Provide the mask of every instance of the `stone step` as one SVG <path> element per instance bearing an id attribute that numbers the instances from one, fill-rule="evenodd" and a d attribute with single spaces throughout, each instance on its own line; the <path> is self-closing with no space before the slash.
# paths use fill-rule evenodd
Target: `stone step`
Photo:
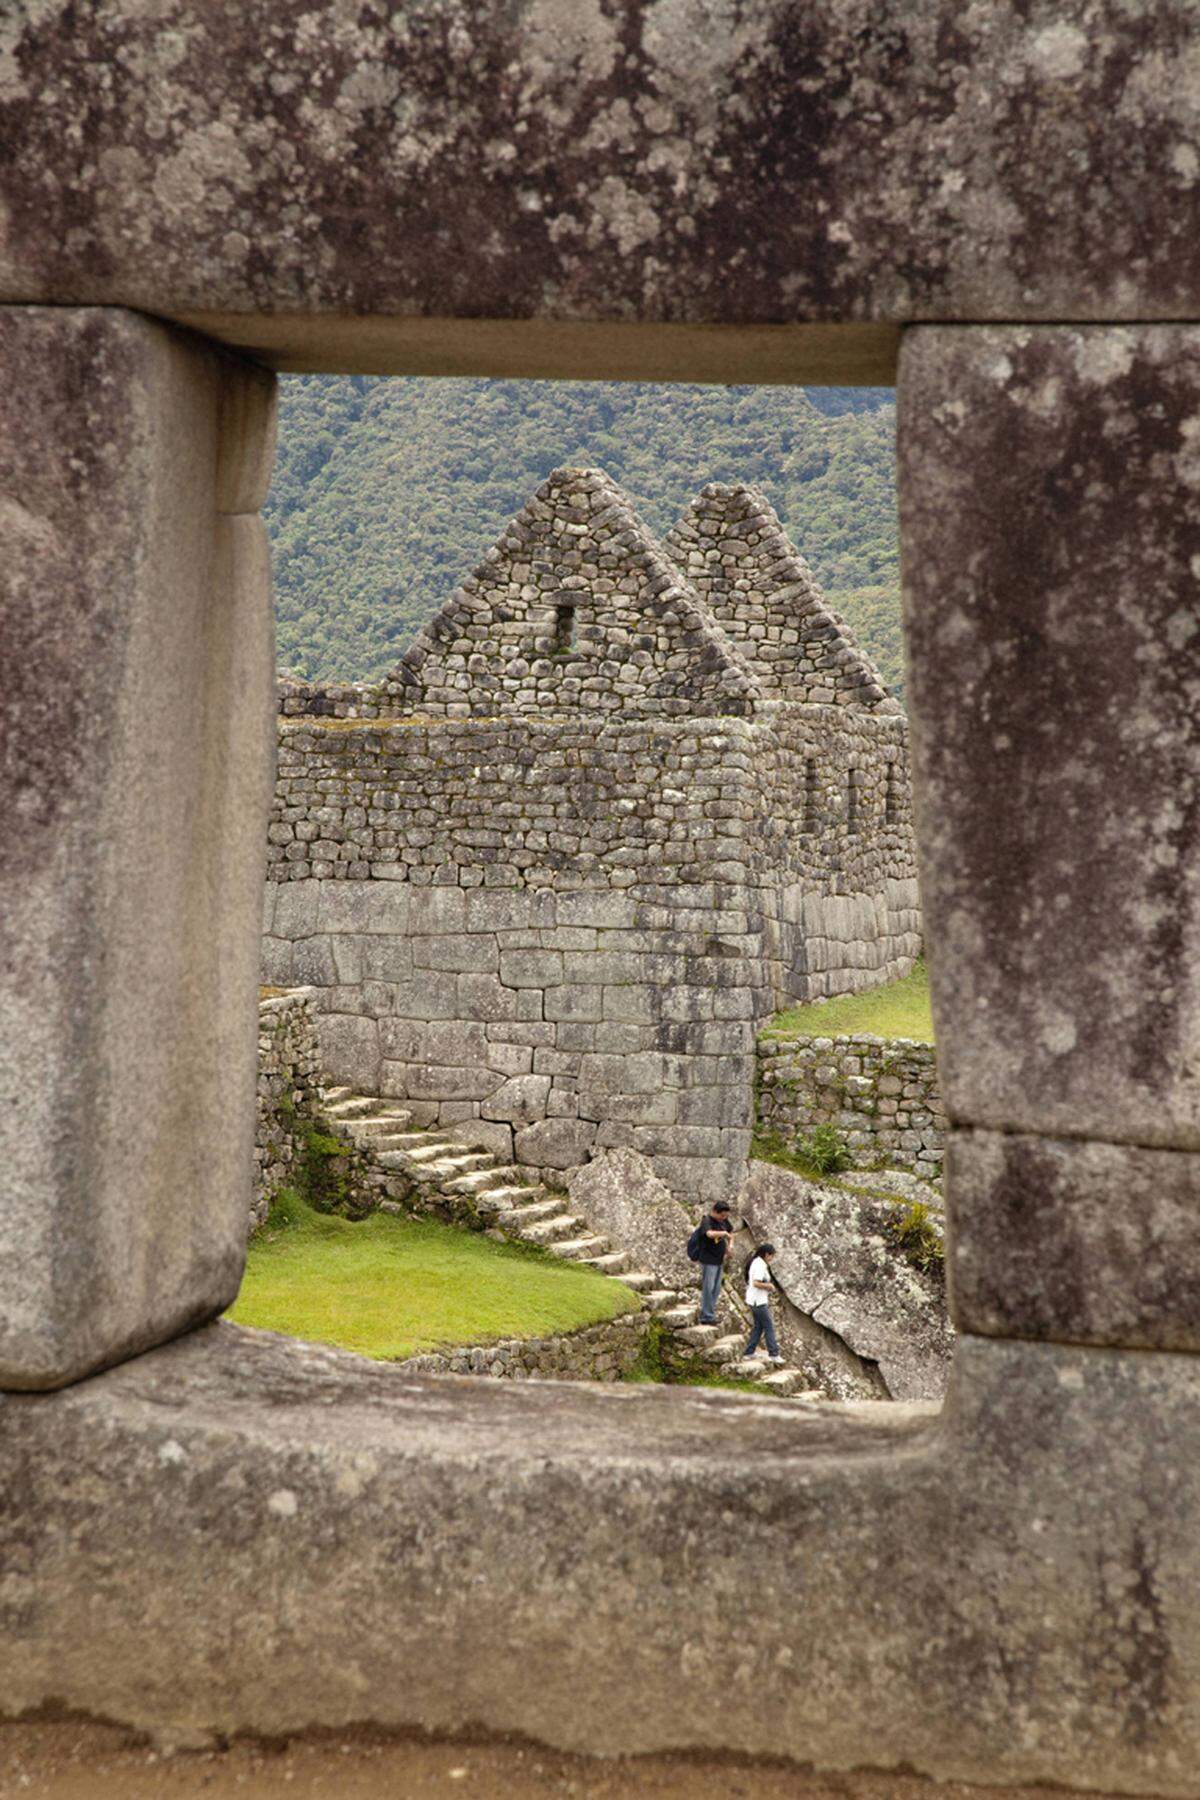
<path id="1" fill-rule="evenodd" d="M 422 1135 L 419 1142 L 414 1142 L 408 1153 L 414 1162 L 424 1162 L 447 1154 L 453 1147 L 447 1138 L 426 1133 Z"/>
<path id="2" fill-rule="evenodd" d="M 382 1135 L 402 1131 L 409 1121 L 411 1115 L 403 1111 L 377 1113 L 368 1117 L 348 1119 L 347 1123 L 351 1136 L 370 1140 L 373 1144 Z"/>
<path id="3" fill-rule="evenodd" d="M 715 1326 L 698 1323 L 687 1327 L 676 1334 L 686 1344 L 699 1349 L 705 1348 L 717 1339 L 719 1328 Z"/>
<path id="4" fill-rule="evenodd" d="M 565 1214 L 567 1209 L 562 1201 L 556 1198 L 537 1201 L 531 1204 L 516 1206 L 509 1213 L 506 1221 L 509 1225 L 519 1228 L 525 1225 Z"/>
<path id="5" fill-rule="evenodd" d="M 378 1157 L 380 1152 L 402 1150 L 405 1142 L 406 1134 L 402 1132 L 385 1132 L 365 1140 L 364 1146 L 374 1155 Z M 357 1140 L 363 1135 L 355 1131 L 350 1134 Z"/>
<path id="6" fill-rule="evenodd" d="M 448 1184 L 453 1191 L 469 1194 L 477 1194 L 504 1186 L 503 1172 L 494 1168 L 479 1167 L 466 1174 L 460 1175 Z"/>
<path id="7" fill-rule="evenodd" d="M 560 1241 L 568 1240 L 577 1235 L 583 1226 L 583 1221 L 571 1214 L 559 1213 L 554 1216 L 535 1221 L 520 1227 L 520 1235 L 530 1242 L 550 1247 Z M 512 1214 L 506 1217 L 506 1223 L 511 1229 Z"/>
<path id="8" fill-rule="evenodd" d="M 325 1100 L 322 1105 L 322 1110 L 327 1117 L 341 1121 L 372 1114 L 380 1103 L 375 1099 L 369 1097 L 352 1095 L 332 1101 Z"/>
<path id="9" fill-rule="evenodd" d="M 651 1309 L 658 1313 L 681 1307 L 685 1304 L 685 1298 L 676 1291 L 656 1286 L 646 1293 L 646 1300 Z M 694 1318 L 697 1309 L 693 1306 L 691 1310 Z"/>
<path id="10" fill-rule="evenodd" d="M 410 1163 L 410 1174 L 412 1179 L 422 1185 L 434 1184 L 448 1187 L 451 1179 L 462 1176 L 471 1171 L 475 1158 L 467 1154 L 455 1156 L 443 1154 L 431 1160 L 427 1159 L 414 1164 Z"/>
<path id="11" fill-rule="evenodd" d="M 505 1209 L 514 1210 L 529 1204 L 539 1203 L 545 1196 L 545 1189 L 539 1186 L 508 1185 L 488 1189 L 485 1198 L 489 1204 L 497 1203 Z"/>
<path id="12" fill-rule="evenodd" d="M 679 1331 L 695 1323 L 698 1308 L 694 1305 L 686 1306 L 667 1306 L 655 1309 L 653 1296 L 647 1296 L 648 1303 L 654 1309 L 656 1316 L 668 1328 L 674 1331 Z"/>
<path id="13" fill-rule="evenodd" d="M 346 1086 L 335 1085 L 330 1087 L 322 1087 L 318 1091 L 323 1104 L 335 1103 L 341 1100 L 353 1097 L 354 1091 Z"/>
<path id="14" fill-rule="evenodd" d="M 648 1271 L 635 1270 L 621 1273 L 615 1278 L 624 1285 L 639 1294 L 648 1295 L 656 1289 L 656 1277 Z"/>
<path id="15" fill-rule="evenodd" d="M 628 1252 L 620 1250 L 613 1250 L 602 1254 L 578 1259 L 583 1264 L 591 1267 L 606 1275 L 615 1275 L 626 1268 L 631 1260 Z"/>
<path id="16" fill-rule="evenodd" d="M 723 1364 L 742 1360 L 741 1353 L 745 1340 L 741 1333 L 717 1337 L 708 1343 L 704 1350 L 704 1354 L 708 1360 Z"/>
<path id="17" fill-rule="evenodd" d="M 762 1376 L 760 1380 L 761 1387 L 775 1393 L 790 1396 L 797 1395 L 803 1392 L 806 1396 L 819 1397 L 819 1392 L 805 1388 L 805 1378 L 800 1370 L 786 1367 L 774 1369 Z"/>
<path id="18" fill-rule="evenodd" d="M 553 1254 L 567 1260 L 579 1261 L 602 1253 L 610 1248 L 609 1239 L 599 1236 L 590 1235 L 583 1237 L 554 1242 L 547 1246 Z"/>

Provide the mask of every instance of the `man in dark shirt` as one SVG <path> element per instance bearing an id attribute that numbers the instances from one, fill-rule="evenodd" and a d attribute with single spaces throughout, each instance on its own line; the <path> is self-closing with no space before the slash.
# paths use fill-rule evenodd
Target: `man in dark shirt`
<path id="1" fill-rule="evenodd" d="M 724 1263 L 733 1235 L 729 1202 L 718 1201 L 700 1224 L 699 1260 L 701 1267 L 701 1296 L 700 1323 L 710 1325 L 717 1324 L 716 1309 L 722 1281 Z"/>

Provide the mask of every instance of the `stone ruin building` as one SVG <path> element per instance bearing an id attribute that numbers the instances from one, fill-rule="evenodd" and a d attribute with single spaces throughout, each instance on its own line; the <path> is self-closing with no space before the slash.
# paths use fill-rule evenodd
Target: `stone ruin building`
<path id="1" fill-rule="evenodd" d="M 773 1754 L 823 1769 L 911 1769 L 949 1780 L 1194 1796 L 1200 1759 L 1200 1318 L 1197 828 L 1197 417 L 1200 410 L 1200 18 L 1190 0 L 1059 0 L 966 9 L 956 0 L 774 0 L 412 6 L 389 15 L 352 0 L 277 0 L 271 9 L 15 0 L 0 16 L 0 358 L 3 833 L 0 987 L 0 1712 L 90 1714 L 185 1742 L 366 1723 L 384 1730 L 508 1735 L 609 1755 L 671 1746 Z M 264 504 L 277 369 L 654 380 L 897 383 L 901 552 L 915 820 L 943 1099 L 955 1369 L 945 1406 L 803 1407 L 698 1391 L 425 1379 L 217 1321 L 240 1285 L 252 1167 L 262 891 L 277 715 Z M 629 719 L 670 769 L 674 732 L 741 740 L 736 775 L 755 784 L 765 712 Z M 689 1579 L 718 1508 L 729 1512 L 728 1553 Z M 518 729 L 508 716 L 446 721 L 465 735 Z M 389 883 L 333 878 L 323 890 L 373 896 Z M 756 1630 L 730 1639 L 753 1586 Z"/>
<path id="2" fill-rule="evenodd" d="M 661 546 L 603 472 L 566 468 L 548 478 L 382 683 L 316 688 L 285 679 L 266 895 L 264 980 L 316 989 L 323 1063 L 330 1079 L 406 1102 L 417 1124 L 454 1125 L 454 1134 L 552 1179 L 604 1147 L 636 1148 L 688 1202 L 735 1192 L 744 1174 L 753 1120 L 755 1027 L 779 1007 L 905 974 L 921 948 L 904 714 L 820 592 L 763 495 L 748 486 L 706 486 Z"/>

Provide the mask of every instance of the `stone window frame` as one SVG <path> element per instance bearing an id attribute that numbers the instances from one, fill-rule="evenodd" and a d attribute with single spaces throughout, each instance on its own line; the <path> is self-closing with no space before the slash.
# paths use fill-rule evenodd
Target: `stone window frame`
<path id="1" fill-rule="evenodd" d="M 23 1496 L 16 1565 L 34 1549 L 42 1600 L 20 1612 L 21 1634 L 0 1650 L 4 1705 L 21 1709 L 55 1700 L 110 1717 L 178 1727 L 181 1691 L 194 1729 L 277 1731 L 367 1717 L 386 1726 L 473 1724 L 601 1750 L 728 1741 L 727 1720 L 711 1721 L 711 1683 L 726 1678 L 727 1618 L 753 1582 L 760 1613 L 749 1677 L 761 1702 L 736 1742 L 835 1765 L 859 1761 L 867 1732 L 875 1759 L 952 1775 L 1062 1778 L 1146 1790 L 1148 1742 L 1190 1770 L 1195 1742 L 1164 1717 L 1163 1687 L 1182 1700 L 1197 1639 L 1193 1523 L 1200 1510 L 1200 1433 L 1187 1326 L 1174 1323 L 1171 1274 L 1152 1265 L 1122 1312 L 1077 1187 L 1136 1197 L 1172 1231 L 1172 1151 L 1136 1151 L 1131 1175 L 1117 1145 L 1064 1145 L 1037 1226 L 1038 1280 L 988 1288 L 988 1269 L 1017 1278 L 1024 1239 L 1003 1209 L 1030 1182 L 1044 1138 L 977 1129 L 978 1093 L 1040 1094 L 998 1064 L 979 1090 L 976 1061 L 950 1058 L 948 1178 L 961 1340 L 947 1404 L 793 1411 L 685 1391 L 562 1391 L 403 1378 L 340 1353 L 211 1324 L 180 1337 L 183 1319 L 114 1351 L 115 1366 L 55 1393 L 9 1394 L 0 1403 L 0 1454 Z M 978 735 L 963 683 L 943 679 L 934 624 L 944 580 L 931 549 L 951 507 L 923 501 L 932 479 L 967 479 L 936 436 L 960 415 L 936 403 L 946 387 L 988 380 L 1012 356 L 1072 354 L 1084 372 L 1122 369 L 1130 333 L 1098 327 L 1099 341 L 1053 328 L 922 327 L 906 334 L 901 377 L 901 530 L 913 547 L 906 596 L 919 718 L 939 718 L 948 743 L 917 739 L 916 787 L 937 800 L 919 816 L 944 1049 L 971 1037 L 977 968 L 945 929 L 971 799 L 961 771 Z M 261 467 L 244 455 L 207 501 L 256 607 Z M 677 1582 L 688 1544 L 706 1543 L 720 1518 L 732 1549 L 700 1584 Z M 1178 1483 L 1172 1507 L 1147 1516 L 1144 1490 L 1170 1440 Z M 258 945 L 257 896 L 243 887 L 231 923 L 238 946 Z M 1093 1280 L 1048 1290 L 1067 1237 Z M 251 404 L 229 371 L 216 413 L 235 420 Z M 399 1619 L 426 1651 L 395 1678 Z M 153 765 L 164 723 L 137 723 L 143 767 Z M 1039 1723 L 1033 1751 L 1014 1741 L 1013 1710 Z M 999 1660 L 1004 1672 L 994 1712 L 978 1707 Z M 206 1594 L 205 1608 L 175 1606 L 178 1584 Z M 605 1620 L 603 1669 L 592 1650 L 599 1617 Z M 133 1229 L 153 1239 L 157 1220 L 133 1218 Z M 1111 1656 L 1116 1686 L 1096 1674 Z"/>

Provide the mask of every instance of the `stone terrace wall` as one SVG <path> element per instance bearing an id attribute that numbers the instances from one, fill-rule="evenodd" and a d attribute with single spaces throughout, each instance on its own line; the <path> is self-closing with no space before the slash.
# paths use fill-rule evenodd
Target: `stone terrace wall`
<path id="1" fill-rule="evenodd" d="M 902 711 L 840 617 L 829 608 L 808 566 L 788 538 L 772 506 L 761 492 L 747 485 L 708 484 L 690 505 L 666 539 L 667 552 L 752 670 L 764 697 L 896 713 Z"/>
<path id="2" fill-rule="evenodd" d="M 759 697 L 759 686 L 742 657 L 696 599 L 616 485 L 599 470 L 555 470 L 513 520 L 486 558 L 410 645 L 393 674 L 382 683 L 313 688 L 289 682 L 281 696 L 284 714 L 370 718 L 490 716 L 501 712 L 582 711 L 625 716 L 746 715 Z"/>
<path id="3" fill-rule="evenodd" d="M 779 705 L 765 708 L 756 730 L 752 772 L 757 788 L 749 841 L 762 914 L 767 978 L 776 1008 L 872 986 L 908 973 L 922 948 L 905 719 L 832 706 Z"/>
<path id="4" fill-rule="evenodd" d="M 260 1000 L 254 1195 L 250 1218 L 251 1230 L 264 1223 L 273 1196 L 293 1179 L 298 1155 L 296 1135 L 288 1121 L 289 1112 L 310 1115 L 318 1109 L 320 1061 L 313 996 L 306 992 L 293 992 Z"/>
<path id="5" fill-rule="evenodd" d="M 637 1361 L 649 1320 L 641 1310 L 566 1334 L 545 1338 L 503 1340 L 494 1344 L 418 1354 L 396 1365 L 412 1373 L 460 1373 L 521 1380 L 540 1379 L 617 1381 L 630 1371 Z"/>
<path id="6" fill-rule="evenodd" d="M 940 1178 L 946 1120 L 941 1108 L 934 1046 L 907 1040 L 885 1040 L 867 1033 L 830 1037 L 761 1038 L 758 1045 L 759 1082 L 758 1121 L 762 1129 L 794 1144 L 819 1124 L 832 1123 L 842 1132 L 860 1167 L 882 1157 L 928 1178 Z"/>

